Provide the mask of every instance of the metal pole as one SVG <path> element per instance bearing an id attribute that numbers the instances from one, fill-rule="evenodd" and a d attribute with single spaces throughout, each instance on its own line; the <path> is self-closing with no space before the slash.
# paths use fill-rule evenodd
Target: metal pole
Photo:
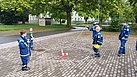
<path id="1" fill-rule="evenodd" d="M 99 19 L 100 11 L 100 4 L 98 4 L 98 22 L 100 22 L 100 17 Z M 100 0 L 97 1 L 100 3 Z"/>

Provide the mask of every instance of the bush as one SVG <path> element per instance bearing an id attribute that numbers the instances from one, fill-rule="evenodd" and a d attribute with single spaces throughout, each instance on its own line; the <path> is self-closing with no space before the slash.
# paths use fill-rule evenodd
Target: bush
<path id="1" fill-rule="evenodd" d="M 65 23 L 66 20 L 62 20 L 62 23 Z"/>
<path id="2" fill-rule="evenodd" d="M 8 10 L 4 10 L 0 12 L 0 22 L 3 24 L 8 25 L 17 24 L 18 22 L 16 14 L 16 11 L 9 9 Z"/>
<path id="3" fill-rule="evenodd" d="M 119 32 L 121 29 L 121 25 L 119 28 L 115 28 L 111 26 L 102 26 L 102 30 L 104 31 L 113 32 Z"/>
<path id="4" fill-rule="evenodd" d="M 111 30 L 110 26 L 101 26 L 103 31 L 111 31 Z"/>
<path id="5" fill-rule="evenodd" d="M 111 26 L 110 27 L 111 31 L 120 31 L 121 29 L 120 20 L 117 18 L 113 18 L 111 21 L 111 25 L 110 23 Z"/>

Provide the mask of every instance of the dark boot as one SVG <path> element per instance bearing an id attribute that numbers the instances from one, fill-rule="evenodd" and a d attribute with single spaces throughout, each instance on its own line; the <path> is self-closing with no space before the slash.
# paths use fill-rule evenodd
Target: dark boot
<path id="1" fill-rule="evenodd" d="M 33 46 L 31 49 L 32 50 L 34 50 Z"/>
<path id="2" fill-rule="evenodd" d="M 126 54 L 124 50 L 122 53 L 122 54 Z"/>
<path id="3" fill-rule="evenodd" d="M 95 57 L 100 57 L 100 54 L 96 54 Z"/>
<path id="4" fill-rule="evenodd" d="M 137 73 L 137 70 L 135 70 L 134 73 Z"/>
<path id="5" fill-rule="evenodd" d="M 118 54 L 118 58 L 119 57 L 122 55 Z"/>
<path id="6" fill-rule="evenodd" d="M 28 67 L 22 67 L 22 71 L 27 71 L 31 69 Z"/>

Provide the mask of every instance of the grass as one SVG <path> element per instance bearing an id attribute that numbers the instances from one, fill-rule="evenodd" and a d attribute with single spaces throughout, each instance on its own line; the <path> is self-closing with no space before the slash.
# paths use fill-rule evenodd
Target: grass
<path id="1" fill-rule="evenodd" d="M 68 30 L 68 27 L 67 29 L 65 25 L 51 25 L 45 26 L 41 26 L 34 24 L 18 24 L 16 25 L 0 25 L 0 31 L 6 31 L 17 30 L 26 29 L 33 28 L 39 30 L 39 29 L 42 30 Z"/>

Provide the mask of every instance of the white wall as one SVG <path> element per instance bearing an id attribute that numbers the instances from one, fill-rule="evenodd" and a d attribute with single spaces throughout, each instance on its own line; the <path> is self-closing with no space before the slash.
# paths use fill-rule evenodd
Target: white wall
<path id="1" fill-rule="evenodd" d="M 72 16 L 72 20 L 70 21 L 84 21 L 84 17 L 79 16 L 77 12 L 76 14 L 76 11 L 74 11 Z"/>
<path id="2" fill-rule="evenodd" d="M 35 15 L 33 15 L 29 14 L 29 24 L 38 24 L 38 17 Z"/>
<path id="3" fill-rule="evenodd" d="M 42 17 L 47 18 L 51 18 L 51 14 L 50 16 L 48 11 L 46 15 L 43 15 L 42 12 L 39 16 L 39 17 L 35 15 L 31 15 L 30 13 L 29 18 L 29 23 L 32 24 L 38 24 L 38 18 L 44 18 Z M 73 22 L 77 21 L 82 22 L 86 21 L 84 19 L 84 17 L 77 15 L 79 14 L 75 11 L 74 10 L 71 21 Z M 88 21 L 94 21 L 94 18 L 89 18 Z M 56 24 L 57 22 L 54 21 L 54 18 L 53 20 L 53 24 L 55 22 Z"/>

